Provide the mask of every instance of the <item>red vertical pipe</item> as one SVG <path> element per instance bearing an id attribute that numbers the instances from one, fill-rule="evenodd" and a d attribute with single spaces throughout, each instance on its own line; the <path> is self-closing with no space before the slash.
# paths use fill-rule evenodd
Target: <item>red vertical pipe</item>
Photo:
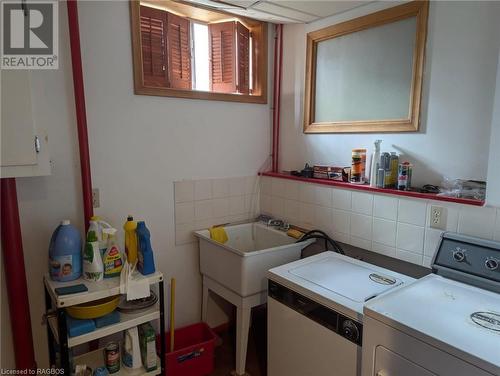
<path id="1" fill-rule="evenodd" d="M 70 43 L 73 78 L 76 113 L 80 160 L 81 177 L 83 198 L 84 217 L 85 229 L 87 230 L 90 217 L 93 217 L 92 192 L 92 188 L 90 164 L 90 160 L 87 125 L 85 99 L 80 41 L 78 15 L 78 4 L 76 0 L 68 0 L 67 2 Z"/>
<path id="2" fill-rule="evenodd" d="M 1 228 L 3 260 L 5 274 L 14 349 L 16 368 L 21 370 L 28 369 L 36 369 L 31 323 L 26 276 L 17 198 L 16 181 L 14 178 L 3 178 L 1 182 Z"/>
<path id="3" fill-rule="evenodd" d="M 280 100 L 281 92 L 282 70 L 282 52 L 283 54 L 282 40 L 283 24 L 275 25 L 274 61 L 274 68 L 273 72 L 274 77 L 273 86 L 273 124 L 272 147 L 272 172 L 279 172 L 279 142 L 280 134 L 279 136 L 280 122 Z"/>

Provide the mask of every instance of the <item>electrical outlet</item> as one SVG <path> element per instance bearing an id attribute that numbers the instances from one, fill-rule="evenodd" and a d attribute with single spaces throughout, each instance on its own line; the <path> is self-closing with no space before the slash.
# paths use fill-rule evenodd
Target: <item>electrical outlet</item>
<path id="1" fill-rule="evenodd" d="M 444 207 L 438 206 L 431 206 L 430 217 L 430 227 L 436 229 L 446 230 L 446 210 Z"/>
<path id="2" fill-rule="evenodd" d="M 99 190 L 98 188 L 93 188 L 92 191 L 92 202 L 93 208 L 98 208 L 100 207 L 100 203 Z"/>

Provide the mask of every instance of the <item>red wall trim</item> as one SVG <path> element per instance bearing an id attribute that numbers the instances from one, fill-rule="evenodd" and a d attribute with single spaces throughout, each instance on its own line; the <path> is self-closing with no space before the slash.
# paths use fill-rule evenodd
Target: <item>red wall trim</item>
<path id="1" fill-rule="evenodd" d="M 317 184 L 338 187 L 338 188 L 347 189 L 358 190 L 391 195 L 404 196 L 429 200 L 443 201 L 476 206 L 482 206 L 486 203 L 481 200 L 470 199 L 441 196 L 437 196 L 436 194 L 428 193 L 423 193 L 412 191 L 403 191 L 392 189 L 386 189 L 371 187 L 368 185 L 360 185 L 337 181 L 323 179 L 299 177 L 285 173 L 266 172 L 260 174 L 263 176 L 267 176 L 277 178 L 293 180 L 304 182 Z"/>
<path id="2" fill-rule="evenodd" d="M 16 182 L 14 178 L 1 179 L 1 230 L 3 261 L 3 266 L 5 274 L 13 341 L 16 368 L 20 370 L 29 369 L 36 369 L 31 323 L 23 249 L 17 197 Z"/>
<path id="3" fill-rule="evenodd" d="M 81 54 L 79 28 L 78 15 L 78 4 L 76 0 L 68 0 L 67 2 L 70 43 L 73 78 L 76 115 L 80 158 L 81 179 L 82 187 L 85 230 L 87 230 L 90 217 L 93 216 L 92 193 L 92 189 L 89 148 L 86 113 L 84 85 Z"/>

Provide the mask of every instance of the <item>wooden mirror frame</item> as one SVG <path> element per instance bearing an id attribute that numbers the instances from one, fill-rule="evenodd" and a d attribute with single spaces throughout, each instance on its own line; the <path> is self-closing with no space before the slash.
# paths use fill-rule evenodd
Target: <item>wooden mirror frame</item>
<path id="1" fill-rule="evenodd" d="M 304 104 L 304 122 L 303 129 L 304 133 L 347 133 L 388 132 L 405 132 L 418 131 L 420 118 L 421 99 L 426 37 L 427 33 L 428 1 L 414 1 L 411 2 L 327 27 L 307 34 L 306 70 Z M 413 58 L 413 66 L 410 99 L 409 114 L 408 118 L 402 119 L 319 122 L 315 122 L 316 63 L 317 47 L 319 42 L 382 25 L 405 19 L 416 16 L 416 37 Z"/>
<path id="2" fill-rule="evenodd" d="M 245 22 L 254 36 L 254 46 L 252 59 L 255 63 L 252 76 L 254 85 L 253 90 L 254 94 L 225 93 L 208 91 L 186 90 L 174 88 L 168 88 L 145 86 L 143 78 L 143 67 L 141 37 L 140 14 L 140 0 L 130 0 L 131 31 L 134 85 L 134 93 L 137 95 L 147 95 L 209 100 L 265 104 L 267 103 L 267 93 L 268 45 L 268 30 L 267 23 L 236 15 L 225 12 L 204 7 L 201 5 L 188 3 L 181 0 L 175 2 L 183 3 L 191 7 L 210 12 L 224 14 L 230 17 L 239 19 Z"/>

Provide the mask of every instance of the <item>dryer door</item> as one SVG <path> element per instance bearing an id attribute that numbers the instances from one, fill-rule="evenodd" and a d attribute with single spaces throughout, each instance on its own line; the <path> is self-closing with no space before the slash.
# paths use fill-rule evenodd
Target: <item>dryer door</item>
<path id="1" fill-rule="evenodd" d="M 375 369 L 374 376 L 399 376 L 403 375 L 408 376 L 435 376 L 437 375 L 408 360 L 380 345 L 376 347 L 375 354 Z"/>

